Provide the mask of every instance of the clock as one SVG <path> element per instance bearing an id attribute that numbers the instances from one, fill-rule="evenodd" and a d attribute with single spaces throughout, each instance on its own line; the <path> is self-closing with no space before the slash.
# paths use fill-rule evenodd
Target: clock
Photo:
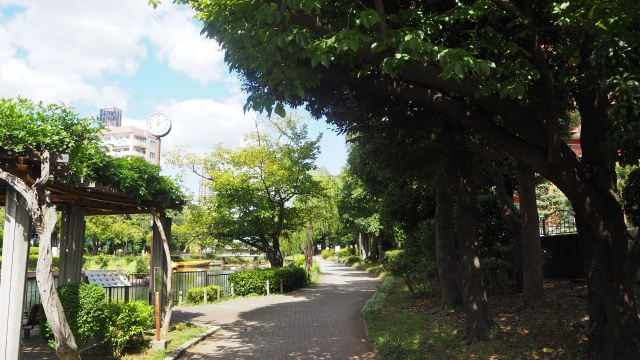
<path id="1" fill-rule="evenodd" d="M 146 123 L 147 129 L 151 134 L 157 137 L 162 137 L 166 135 L 170 132 L 172 126 L 171 121 L 168 116 L 161 112 L 153 112 L 148 118 Z"/>

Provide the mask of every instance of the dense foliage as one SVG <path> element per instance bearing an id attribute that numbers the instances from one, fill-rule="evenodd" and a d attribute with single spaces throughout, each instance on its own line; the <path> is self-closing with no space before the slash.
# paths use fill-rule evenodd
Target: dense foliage
<path id="1" fill-rule="evenodd" d="M 140 157 L 132 156 L 117 158 L 109 156 L 105 147 L 101 145 L 99 137 L 103 128 L 97 119 L 81 117 L 71 109 L 55 104 L 46 105 L 22 98 L 0 100 L 0 127 L 2 131 L 0 138 L 0 149 L 15 151 L 20 154 L 34 154 L 40 157 L 45 150 L 54 153 L 70 155 L 68 165 L 70 173 L 62 179 L 72 186 L 76 186 L 81 182 L 97 181 L 141 199 L 154 196 L 161 200 L 177 199 L 184 197 L 179 187 L 168 178 L 159 175 L 160 167 L 149 163 Z"/>
<path id="2" fill-rule="evenodd" d="M 207 301 L 211 302 L 217 299 L 217 292 L 220 287 L 215 285 L 211 285 L 206 287 L 196 287 L 188 289 L 185 297 L 185 301 L 190 304 L 200 304 L 204 302 L 204 295 L 206 290 L 207 297 Z M 223 292 L 221 292 L 221 296 L 225 296 Z"/>
<path id="3" fill-rule="evenodd" d="M 107 318 L 104 309 L 107 304 L 106 295 L 104 289 L 94 284 L 79 283 L 62 286 L 58 290 L 59 295 L 68 323 L 78 345 L 82 346 L 92 339 L 102 339 L 104 335 L 104 328 Z M 55 342 L 50 328 L 43 313 L 41 313 L 41 336 L 48 342 L 50 346 L 55 346 Z"/>
<path id="4" fill-rule="evenodd" d="M 280 286 L 282 280 L 284 292 L 288 292 L 303 287 L 308 284 L 307 274 L 304 268 L 293 266 L 288 267 L 251 270 L 240 271 L 229 275 L 228 281 L 234 284 L 234 294 L 241 296 L 253 294 L 266 295 L 266 281 L 269 280 L 269 284 L 270 292 L 279 292 Z"/>
<path id="5" fill-rule="evenodd" d="M 629 173 L 622 191 L 622 200 L 626 215 L 631 224 L 635 227 L 640 227 L 640 168 L 636 168 Z"/>
<path id="6" fill-rule="evenodd" d="M 154 320 L 153 307 L 144 301 L 137 300 L 129 303 L 108 303 L 105 308 L 101 309 L 107 318 L 106 327 L 104 330 L 104 340 L 111 352 L 116 357 L 120 357 L 126 347 L 140 346 L 144 341 L 143 332 L 153 324 Z"/>

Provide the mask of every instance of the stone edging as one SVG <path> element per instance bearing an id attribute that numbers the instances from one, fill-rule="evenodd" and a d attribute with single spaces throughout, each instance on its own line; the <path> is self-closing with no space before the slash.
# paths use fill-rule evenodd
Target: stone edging
<path id="1" fill-rule="evenodd" d="M 179 358 L 191 347 L 197 344 L 209 336 L 217 332 L 221 329 L 219 326 L 213 326 L 205 332 L 201 334 L 195 338 L 187 342 L 175 350 L 168 356 L 163 360 L 174 360 Z"/>

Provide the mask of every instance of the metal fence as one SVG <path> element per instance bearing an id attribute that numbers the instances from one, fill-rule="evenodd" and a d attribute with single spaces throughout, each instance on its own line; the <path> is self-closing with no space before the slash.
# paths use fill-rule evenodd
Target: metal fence
<path id="1" fill-rule="evenodd" d="M 234 272 L 232 271 L 216 274 L 203 271 L 193 271 L 191 272 L 173 272 L 172 277 L 172 289 L 174 297 L 174 304 L 177 304 L 179 292 L 182 291 L 184 295 L 188 289 L 196 287 L 201 287 L 213 285 L 221 286 L 221 296 L 228 296 L 231 292 L 230 285 L 228 281 L 228 275 Z M 104 288 L 107 298 L 109 302 L 127 302 L 137 300 L 150 301 L 149 285 L 150 283 L 149 273 L 145 274 L 131 274 L 127 275 L 131 285 L 130 287 L 116 287 Z M 40 295 L 35 277 L 28 277 L 27 280 L 24 304 L 24 310 L 27 311 L 35 304 L 40 303 Z M 57 287 L 57 276 L 53 278 Z"/>
<path id="2" fill-rule="evenodd" d="M 539 222 L 540 235 L 544 236 L 549 235 L 568 234 L 577 232 L 577 228 L 575 222 L 575 215 L 573 212 L 565 210 L 557 210 L 543 217 L 540 217 Z"/>

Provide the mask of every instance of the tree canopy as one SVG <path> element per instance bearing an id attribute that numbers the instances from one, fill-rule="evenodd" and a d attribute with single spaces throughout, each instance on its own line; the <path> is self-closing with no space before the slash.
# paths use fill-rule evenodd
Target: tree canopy
<path id="1" fill-rule="evenodd" d="M 321 184 L 312 176 L 311 171 L 315 169 L 315 161 L 319 151 L 320 136 L 315 139 L 308 139 L 306 125 L 299 124 L 299 119 L 289 117 L 275 119 L 269 123 L 267 132 L 258 130 L 245 136 L 243 146 L 233 150 L 217 144 L 212 152 L 200 158 L 190 155 L 181 148 L 167 157 L 170 163 L 194 169 L 203 169 L 203 176 L 214 195 L 200 199 L 193 212 L 202 214 L 199 218 L 207 221 L 197 221 L 201 226 L 205 226 L 206 232 L 217 239 L 228 241 L 237 240 L 264 252 L 273 266 L 282 266 L 283 261 L 280 245 L 280 238 L 284 233 L 296 231 L 306 222 L 300 208 L 296 206 L 294 200 L 319 194 L 323 191 Z"/>

